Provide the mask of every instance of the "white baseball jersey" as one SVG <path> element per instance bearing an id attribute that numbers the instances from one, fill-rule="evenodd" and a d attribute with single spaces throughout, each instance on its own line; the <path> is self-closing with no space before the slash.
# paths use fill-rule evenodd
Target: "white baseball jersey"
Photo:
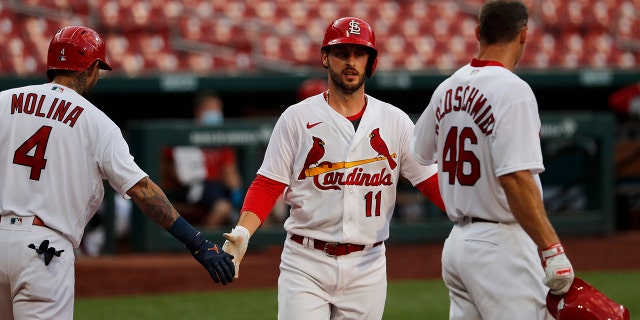
<path id="1" fill-rule="evenodd" d="M 124 195 L 135 184 L 147 175 L 136 165 L 118 126 L 90 102 L 70 88 L 50 83 L 6 90 L 0 93 L 0 155 L 0 169 L 2 173 L 0 181 L 0 215 L 13 214 L 20 216 L 39 216 L 47 226 L 64 234 L 72 243 L 74 247 L 78 247 L 87 223 L 95 213 L 104 198 L 103 179 L 107 179 L 115 190 Z"/>
<path id="2" fill-rule="evenodd" d="M 273 131 L 259 174 L 287 185 L 284 198 L 291 207 L 291 213 L 284 226 L 288 232 L 326 241 L 360 244 L 370 244 L 388 239 L 389 225 L 395 204 L 397 183 L 401 174 L 415 185 L 436 174 L 437 166 L 425 167 L 418 164 L 410 154 L 410 141 L 414 125 L 406 113 L 389 104 L 368 96 L 366 109 L 356 130 L 350 120 L 332 109 L 324 99 L 323 94 L 318 94 L 290 107 L 280 116 Z"/>
<path id="3" fill-rule="evenodd" d="M 532 172 L 540 189 L 538 174 L 544 170 L 540 145 L 540 122 L 535 98 L 530 87 L 512 72 L 495 62 L 475 60 L 459 69 L 436 89 L 427 108 L 416 124 L 411 145 L 413 155 L 423 164 L 438 163 L 440 190 L 449 218 L 456 222 L 444 243 L 442 254 L 442 277 L 450 293 L 450 305 L 449 318 L 453 320 L 508 319 L 552 320 L 546 309 L 544 301 L 548 289 L 541 280 L 545 277 L 535 243 L 515 220 L 498 177 L 515 171 L 528 170 Z M 462 217 L 475 217 L 502 223 L 475 222 Z M 509 301 L 496 308 L 496 300 Z"/>
<path id="4" fill-rule="evenodd" d="M 437 162 L 441 194 L 450 220 L 457 221 L 464 216 L 476 217 L 503 222 L 514 222 L 515 218 L 510 211 L 504 191 L 498 180 L 498 176 L 522 170 L 531 170 L 542 193 L 538 174 L 544 171 L 539 135 L 541 126 L 536 99 L 529 85 L 505 67 L 490 65 L 475 68 L 469 64 L 461 68 L 437 87 L 426 109 L 416 124 L 411 151 L 418 161 L 426 166 Z"/>

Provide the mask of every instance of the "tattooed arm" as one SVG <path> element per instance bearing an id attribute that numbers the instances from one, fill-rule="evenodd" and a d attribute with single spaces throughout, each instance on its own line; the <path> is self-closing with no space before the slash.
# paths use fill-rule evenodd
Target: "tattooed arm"
<path id="1" fill-rule="evenodd" d="M 170 227 L 180 215 L 179 214 L 170 202 L 160 187 L 147 177 L 144 177 L 126 193 L 131 197 L 133 201 L 141 210 L 141 211 L 157 224 L 166 229 Z"/>
<path id="2" fill-rule="evenodd" d="M 132 199 L 135 204 L 152 220 L 166 230 L 177 239 L 181 241 L 192 254 L 197 261 L 202 264 L 216 283 L 220 282 L 224 285 L 233 281 L 235 273 L 235 268 L 232 260 L 233 256 L 227 253 L 217 245 L 206 239 L 204 235 L 197 230 L 180 215 L 170 202 L 160 187 L 146 176 L 126 192 Z"/>

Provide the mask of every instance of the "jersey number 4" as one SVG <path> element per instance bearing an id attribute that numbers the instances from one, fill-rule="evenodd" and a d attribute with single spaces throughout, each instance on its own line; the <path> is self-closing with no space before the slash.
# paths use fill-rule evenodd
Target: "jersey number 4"
<path id="1" fill-rule="evenodd" d="M 442 171 L 448 173 L 448 183 L 453 185 L 457 179 L 459 185 L 472 186 L 479 180 L 481 175 L 480 170 L 480 162 L 476 155 L 471 151 L 464 148 L 467 141 L 471 144 L 477 144 L 478 139 L 472 128 L 465 127 L 460 130 L 455 126 L 450 128 L 445 140 L 443 151 L 442 167 Z M 467 169 L 465 174 L 465 163 Z"/>
<path id="2" fill-rule="evenodd" d="M 41 171 L 45 168 L 47 161 L 44 156 L 52 128 L 49 126 L 43 126 L 29 138 L 19 147 L 18 147 L 14 153 L 13 162 L 15 164 L 26 166 L 31 168 L 30 179 L 35 180 L 40 180 Z M 28 154 L 35 148 L 33 155 Z"/>

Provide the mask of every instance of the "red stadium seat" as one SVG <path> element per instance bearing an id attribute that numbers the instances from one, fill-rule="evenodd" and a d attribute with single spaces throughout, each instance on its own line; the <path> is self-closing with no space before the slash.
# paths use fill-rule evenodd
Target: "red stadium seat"
<path id="1" fill-rule="evenodd" d="M 317 52 L 315 47 L 310 39 L 306 37 L 295 37 L 288 40 L 289 50 L 291 55 L 291 59 L 294 64 L 302 66 L 313 65 L 319 60 L 319 49 Z"/>
<path id="2" fill-rule="evenodd" d="M 282 14 L 286 14 L 288 18 L 292 21 L 293 25 L 299 30 L 304 30 L 310 16 L 309 11 L 309 7 L 303 2 L 292 2 L 289 6 L 282 10 Z"/>
<path id="3" fill-rule="evenodd" d="M 387 0 L 325 1 L 265 0 L 248 1 L 234 0 L 97 0 L 93 2 L 82 0 L 25 0 L 17 2 L 21 6 L 54 13 L 50 19 L 0 4 L 0 41 L 5 44 L 1 50 L 0 73 L 26 73 L 43 63 L 43 43 L 62 26 L 70 24 L 87 24 L 102 33 L 108 42 L 108 58 L 116 68 L 129 75 L 195 68 L 197 72 L 214 72 L 257 68 L 253 56 L 263 57 L 264 61 L 304 67 L 316 65 L 320 43 L 329 22 L 342 15 L 358 16 L 370 22 L 377 33 L 381 69 L 405 69 L 433 68 L 446 69 L 463 64 L 478 51 L 474 32 L 477 10 L 484 0 L 445 0 L 441 1 L 419 0 L 397 1 Z M 637 1 L 619 0 L 542 0 L 523 0 L 530 10 L 528 50 L 520 61 L 520 67 L 544 69 L 549 68 L 613 67 L 617 68 L 637 66 L 640 30 L 640 5 Z M 212 44 L 223 50 L 212 56 L 200 53 L 187 53 L 181 50 L 203 50 Z M 21 55 L 13 52 L 9 43 L 17 36 L 21 39 L 25 52 Z M 173 39 L 194 44 L 195 48 L 173 47 Z M 240 53 L 238 58 L 230 57 L 230 52 Z"/>

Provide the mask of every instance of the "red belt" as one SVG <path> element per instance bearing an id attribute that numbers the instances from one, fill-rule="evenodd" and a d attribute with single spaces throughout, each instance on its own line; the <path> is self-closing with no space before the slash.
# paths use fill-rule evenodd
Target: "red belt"
<path id="1" fill-rule="evenodd" d="M 44 227 L 48 227 L 47 226 L 38 216 L 35 216 L 33 220 L 33 223 L 31 224 Z"/>
<path id="2" fill-rule="evenodd" d="M 313 239 L 314 248 L 325 252 L 329 256 L 340 256 L 345 255 L 350 253 L 364 250 L 366 247 L 365 245 L 361 245 L 345 243 L 330 242 L 326 242 L 321 240 Z M 304 239 L 305 237 L 298 235 L 293 234 L 290 239 L 304 246 Z M 372 248 L 380 245 L 384 242 L 382 241 L 373 244 Z"/>
<path id="3" fill-rule="evenodd" d="M 35 225 L 44 227 L 48 227 L 47 226 L 38 216 L 34 216 L 34 218 L 32 224 Z M 2 218 L 3 217 L 0 217 L 0 221 Z"/>

